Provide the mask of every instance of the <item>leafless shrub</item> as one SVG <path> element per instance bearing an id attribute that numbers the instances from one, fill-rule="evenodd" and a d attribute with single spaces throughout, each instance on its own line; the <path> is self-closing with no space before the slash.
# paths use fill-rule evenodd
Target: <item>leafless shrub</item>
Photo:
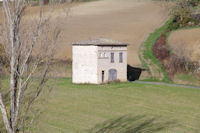
<path id="1" fill-rule="evenodd" d="M 166 44 L 166 40 L 165 33 L 163 33 L 156 42 L 153 47 L 153 52 L 156 58 L 159 58 L 157 59 L 162 60 L 169 57 L 170 56 L 169 52 L 169 48 L 164 44 Z"/>

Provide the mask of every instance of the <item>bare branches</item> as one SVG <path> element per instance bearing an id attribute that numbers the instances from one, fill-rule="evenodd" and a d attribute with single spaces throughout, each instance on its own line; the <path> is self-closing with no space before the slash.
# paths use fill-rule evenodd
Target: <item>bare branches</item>
<path id="1" fill-rule="evenodd" d="M 8 133 L 15 133 L 19 130 L 24 130 L 26 126 L 25 120 L 27 120 L 28 114 L 32 106 L 41 93 L 48 79 L 49 66 L 56 50 L 57 46 L 57 41 L 61 32 L 62 27 L 62 23 L 58 23 L 57 21 L 52 19 L 52 14 L 55 8 L 54 6 L 60 3 L 60 1 L 53 1 L 50 3 L 50 7 L 44 7 L 41 0 L 38 13 L 38 9 L 34 15 L 28 14 L 30 15 L 25 14 L 27 10 L 31 9 L 29 0 L 3 0 L 3 6 L 4 22 L 2 27 L 2 36 L 0 40 L 3 44 L 6 54 L 6 55 L 10 62 L 10 106 L 9 110 L 10 115 L 7 114 L 1 95 L 1 89 L 0 92 L 0 106 L 4 120 L 5 125 Z M 31 96 L 27 94 L 31 92 Z M 33 80 L 37 78 L 37 81 Z"/>

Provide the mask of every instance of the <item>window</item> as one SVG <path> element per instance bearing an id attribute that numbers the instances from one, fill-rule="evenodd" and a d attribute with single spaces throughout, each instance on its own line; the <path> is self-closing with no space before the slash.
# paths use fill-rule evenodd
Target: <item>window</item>
<path id="1" fill-rule="evenodd" d="M 119 53 L 119 62 L 122 63 L 123 61 L 123 53 L 121 53 L 123 52 Z"/>
<path id="2" fill-rule="evenodd" d="M 107 54 L 104 52 L 99 52 L 99 56 L 97 57 L 102 58 L 107 58 Z"/>
<path id="3" fill-rule="evenodd" d="M 102 71 L 102 82 L 104 82 L 104 71 Z"/>
<path id="4" fill-rule="evenodd" d="M 111 63 L 114 63 L 114 53 L 111 53 Z"/>
<path id="5" fill-rule="evenodd" d="M 99 53 L 99 58 L 101 58 L 101 53 Z"/>
<path id="6" fill-rule="evenodd" d="M 107 58 L 107 54 L 105 53 L 104 52 L 104 57 Z"/>
<path id="7" fill-rule="evenodd" d="M 101 56 L 99 57 L 104 58 L 104 53 L 101 53 Z"/>

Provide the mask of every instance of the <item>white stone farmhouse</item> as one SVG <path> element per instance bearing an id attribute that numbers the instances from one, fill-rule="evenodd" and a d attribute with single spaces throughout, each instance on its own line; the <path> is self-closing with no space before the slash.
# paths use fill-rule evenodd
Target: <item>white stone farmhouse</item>
<path id="1" fill-rule="evenodd" d="M 76 42 L 72 44 L 72 59 L 73 61 L 72 66 L 73 64 L 72 81 L 74 83 L 79 83 L 77 84 L 84 83 L 99 84 L 108 82 L 109 81 L 113 81 L 118 80 L 123 81 L 121 82 L 127 81 L 127 44 L 107 39 L 96 39 L 92 40 L 84 41 L 80 42 Z"/>

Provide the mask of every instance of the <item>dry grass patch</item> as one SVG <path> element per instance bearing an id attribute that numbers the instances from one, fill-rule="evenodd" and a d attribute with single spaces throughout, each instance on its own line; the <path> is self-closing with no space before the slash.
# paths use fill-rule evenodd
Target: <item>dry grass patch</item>
<path id="1" fill-rule="evenodd" d="M 200 28 L 191 28 L 193 29 L 188 29 L 178 30 L 173 32 L 169 35 L 168 42 L 169 45 L 172 50 L 172 52 L 176 53 L 177 55 L 181 57 L 185 57 L 187 59 L 191 61 L 199 61 L 200 57 Z"/>

